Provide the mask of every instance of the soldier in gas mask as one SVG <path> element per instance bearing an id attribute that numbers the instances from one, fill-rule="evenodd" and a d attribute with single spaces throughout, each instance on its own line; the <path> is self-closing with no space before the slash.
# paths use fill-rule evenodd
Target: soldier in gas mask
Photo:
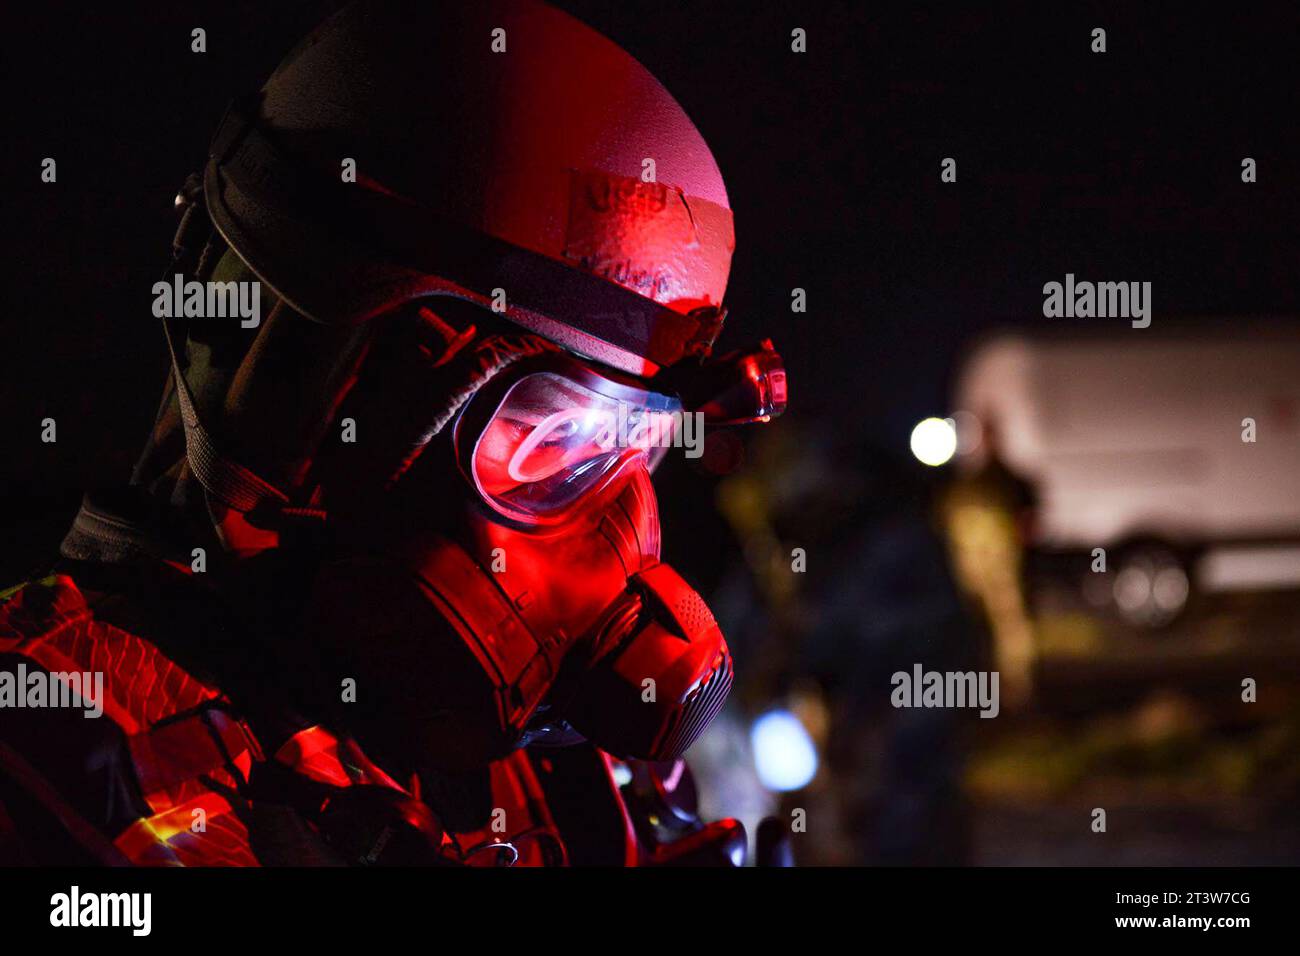
<path id="1" fill-rule="evenodd" d="M 513 0 L 448 11 L 397 3 L 359 3 L 334 16 L 294 49 L 258 94 L 233 101 L 214 137 L 207 166 L 176 197 L 182 218 L 165 282 L 258 283 L 259 321 L 188 316 L 182 308 L 162 322 L 173 366 L 150 439 L 125 490 L 87 496 L 52 575 L 10 591 L 0 609 L 0 659 L 50 671 L 104 671 L 104 722 L 30 710 L 0 727 L 0 823 L 22 854 L 24 825 L 55 834 L 43 855 L 114 863 L 647 862 L 677 858 L 733 860 L 744 839 L 732 822 L 704 828 L 655 766 L 678 760 L 720 708 L 732 680 L 731 654 L 704 601 L 661 558 L 652 469 L 691 424 L 766 421 L 785 407 L 785 374 L 772 346 L 713 357 L 733 245 L 732 218 L 721 176 L 706 144 L 674 98 L 631 56 L 581 23 L 540 3 Z M 632 811 L 659 802 L 681 826 L 647 828 Z"/>

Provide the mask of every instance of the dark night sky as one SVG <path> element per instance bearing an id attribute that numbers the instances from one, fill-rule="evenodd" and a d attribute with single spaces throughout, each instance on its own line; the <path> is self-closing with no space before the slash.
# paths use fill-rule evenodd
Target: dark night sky
<path id="1" fill-rule="evenodd" d="M 1181 313 L 1297 312 L 1300 157 L 1296 7 L 1242 4 L 1201 19 L 1183 4 L 1155 12 L 1071 6 L 1065 13 L 1032 5 L 946 12 L 858 3 L 574 2 L 561 4 L 632 51 L 676 93 L 714 148 L 735 208 L 738 244 L 729 298 L 733 323 L 724 342 L 772 334 L 790 366 L 794 415 L 830 413 L 867 437 L 898 446 L 917 417 L 946 411 L 947 378 L 970 337 L 1003 321 L 1041 325 L 1042 283 L 1065 276 L 1153 281 L 1157 335 Z M 334 6 L 324 2 L 25 4 L 6 15 L 8 309 L 0 371 L 0 408 L 11 445 L 0 479 L 18 495 L 63 501 L 83 484 L 124 478 L 150 420 L 163 378 L 163 345 L 145 294 L 168 258 L 174 189 L 203 159 L 208 138 L 229 96 L 256 88 L 287 47 Z M 27 441 L 47 413 L 61 421 L 57 447 Z M 946 155 L 958 159 L 958 184 L 940 184 L 938 163 Z M 57 188 L 37 180 L 43 156 L 59 159 Z M 809 32 L 808 54 L 789 53 L 789 31 L 799 25 Z M 808 289 L 809 313 L 790 314 L 790 288 Z M 1089 30 L 1107 28 L 1109 53 L 1089 53 Z M 189 53 L 189 29 L 207 29 L 209 53 Z M 1259 161 L 1259 183 L 1239 181 L 1243 155 Z"/>

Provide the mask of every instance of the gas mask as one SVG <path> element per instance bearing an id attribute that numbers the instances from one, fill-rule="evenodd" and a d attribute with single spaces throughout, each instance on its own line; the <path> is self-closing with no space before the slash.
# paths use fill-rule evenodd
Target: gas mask
<path id="1" fill-rule="evenodd" d="M 732 661 L 724 637 L 703 599 L 661 558 L 658 508 L 650 476 L 690 420 L 680 397 L 551 349 L 516 360 L 479 387 L 397 483 L 388 520 L 373 520 L 367 548 L 321 569 L 305 630 L 331 672 L 319 678 L 324 687 L 353 677 L 357 696 L 338 715 L 362 741 L 380 741 L 402 764 L 469 768 L 526 743 L 565 743 L 584 737 L 617 756 L 661 760 L 676 758 L 689 747 L 721 708 L 732 683 Z M 710 369 L 727 387 L 713 390 L 732 403 L 727 421 L 780 413 L 785 382 L 775 353 L 767 346 L 737 364 L 731 356 Z M 750 415 L 737 415 L 736 390 L 747 391 Z M 719 375 L 729 363 L 744 371 Z"/>

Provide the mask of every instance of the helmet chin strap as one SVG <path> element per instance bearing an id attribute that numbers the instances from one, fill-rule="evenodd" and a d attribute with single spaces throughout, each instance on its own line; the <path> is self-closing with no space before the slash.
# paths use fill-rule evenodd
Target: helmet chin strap
<path id="1" fill-rule="evenodd" d="M 292 506 L 288 495 L 244 465 L 221 453 L 213 436 L 201 419 L 193 394 L 183 372 L 176 342 L 180 332 L 176 318 L 163 318 L 162 323 L 184 435 L 185 454 L 191 473 L 209 495 L 222 505 L 242 515 L 255 511 L 269 518 L 278 517 L 324 520 L 326 514 L 319 509 Z M 197 176 L 190 176 L 176 198 L 176 204 L 184 210 L 173 243 L 173 259 L 162 281 L 169 282 L 177 275 L 202 279 L 210 273 L 215 257 L 214 232 L 202 201 L 201 183 Z M 220 533 L 220 521 L 214 516 Z"/>

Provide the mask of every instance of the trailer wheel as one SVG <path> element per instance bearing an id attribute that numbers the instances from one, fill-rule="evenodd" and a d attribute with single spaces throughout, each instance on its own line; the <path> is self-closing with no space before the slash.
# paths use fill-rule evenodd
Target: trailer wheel
<path id="1" fill-rule="evenodd" d="M 1191 580 L 1187 563 L 1174 548 L 1159 542 L 1141 542 L 1126 547 L 1121 554 L 1111 590 L 1113 606 L 1119 618 L 1132 627 L 1159 628 L 1170 624 L 1183 614 L 1191 598 Z"/>

